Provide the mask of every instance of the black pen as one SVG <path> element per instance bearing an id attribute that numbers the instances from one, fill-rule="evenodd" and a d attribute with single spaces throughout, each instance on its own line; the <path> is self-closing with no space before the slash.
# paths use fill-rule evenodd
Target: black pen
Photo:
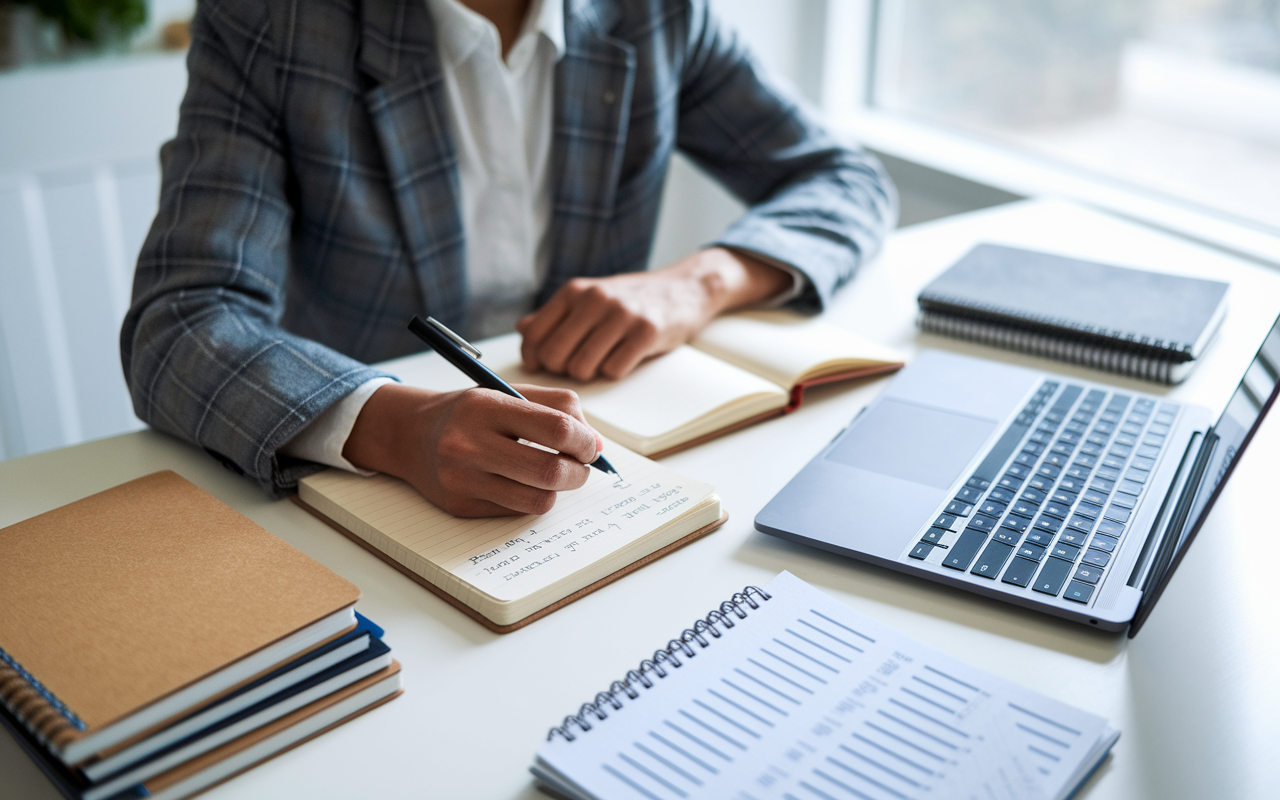
<path id="1" fill-rule="evenodd" d="M 480 386 L 523 400 L 527 399 L 495 373 L 479 361 L 481 354 L 474 346 L 432 317 L 425 320 L 415 315 L 407 328 Z M 601 453 L 588 465 L 608 474 L 618 475 L 616 470 Z"/>

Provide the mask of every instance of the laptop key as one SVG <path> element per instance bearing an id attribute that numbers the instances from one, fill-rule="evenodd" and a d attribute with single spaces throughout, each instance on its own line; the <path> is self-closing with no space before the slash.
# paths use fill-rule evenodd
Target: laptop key
<path id="1" fill-rule="evenodd" d="M 1113 506 L 1132 510 L 1136 504 L 1136 497 L 1123 493 L 1117 493 L 1112 497 L 1111 502 Z"/>
<path id="2" fill-rule="evenodd" d="M 1029 502 L 1025 500 L 1018 500 L 1013 505 L 1011 509 L 1011 513 L 1026 517 L 1030 517 L 1034 516 L 1038 508 L 1037 504 Z"/>
<path id="3" fill-rule="evenodd" d="M 1033 529 L 1026 534 L 1025 543 L 1034 544 L 1044 546 L 1048 546 L 1053 540 L 1055 535 L 1054 532 L 1037 530 Z"/>
<path id="4" fill-rule="evenodd" d="M 1109 454 L 1103 458 L 1101 462 L 1104 467 L 1109 467 L 1115 469 L 1120 469 L 1124 467 L 1126 459 L 1118 457 L 1112 454 Z"/>
<path id="5" fill-rule="evenodd" d="M 961 517 L 967 517 L 972 509 L 972 505 L 953 500 L 945 509 L 945 513 Z"/>
<path id="6" fill-rule="evenodd" d="M 1045 445 L 1034 442 L 1029 442 L 1023 445 L 1023 451 L 1037 456 L 1044 452 L 1045 448 Z"/>
<path id="7" fill-rule="evenodd" d="M 994 530 L 998 523 L 998 519 L 982 514 L 976 514 L 968 523 L 967 528 L 979 530 L 985 534 Z"/>
<path id="8" fill-rule="evenodd" d="M 1075 510 L 1077 514 L 1096 520 L 1102 513 L 1102 507 L 1089 503 L 1082 502 L 1076 506 Z"/>
<path id="9" fill-rule="evenodd" d="M 1052 546 L 1049 551 L 1051 556 L 1069 561 L 1074 562 L 1081 548 L 1075 545 L 1062 543 L 1060 538 L 1059 543 Z"/>
<path id="10" fill-rule="evenodd" d="M 979 508 L 980 513 L 989 515 L 997 518 L 1001 516 L 1006 509 L 1005 504 L 989 499 L 981 504 Z"/>
<path id="11" fill-rule="evenodd" d="M 996 530 L 992 537 L 994 541 L 999 541 L 1007 543 L 1011 545 L 1016 545 L 1022 536 L 1018 531 L 1003 526 Z"/>
<path id="12" fill-rule="evenodd" d="M 1158 455 L 1161 449 L 1160 447 L 1153 445 L 1142 445 L 1137 448 L 1137 455 L 1140 457 L 1153 458 Z"/>
<path id="13" fill-rule="evenodd" d="M 1141 494 L 1143 488 L 1143 484 L 1135 481 L 1124 480 L 1120 482 L 1119 492 L 1134 496 Z"/>
<path id="14" fill-rule="evenodd" d="M 1001 528 L 1007 528 L 1020 533 L 1026 530 L 1030 523 L 1030 519 L 1018 515 L 1010 514 L 1004 518 Z"/>
<path id="15" fill-rule="evenodd" d="M 1137 469 L 1150 471 L 1154 466 L 1155 460 L 1151 458 L 1141 457 L 1135 457 L 1132 462 L 1131 466 Z"/>
<path id="16" fill-rule="evenodd" d="M 919 542 L 909 554 L 910 558 L 921 560 L 926 559 L 933 549 L 933 545 L 925 542 Z"/>
<path id="17" fill-rule="evenodd" d="M 1053 479 L 1034 474 L 1027 482 L 1027 486 L 1038 491 L 1048 492 L 1053 487 Z"/>
<path id="18" fill-rule="evenodd" d="M 1031 543 L 1023 543 L 1018 549 L 1018 556 L 1039 562 L 1042 558 L 1046 547 Z"/>
<path id="19" fill-rule="evenodd" d="M 1105 567 L 1108 563 L 1110 558 L 1110 554 L 1096 549 L 1090 549 L 1085 551 L 1082 562 L 1097 567 Z"/>
<path id="20" fill-rule="evenodd" d="M 1056 517 L 1060 519 L 1064 519 L 1070 514 L 1070 506 L 1052 500 L 1043 506 L 1042 510 L 1044 514 Z"/>
<path id="21" fill-rule="evenodd" d="M 1100 550 L 1108 553 L 1113 552 L 1119 541 L 1112 537 L 1100 534 L 1096 534 L 1093 539 L 1089 547 Z"/>
<path id="22" fill-rule="evenodd" d="M 1055 533 L 1061 528 L 1062 520 L 1042 515 L 1034 523 L 1034 529 Z"/>
<path id="23" fill-rule="evenodd" d="M 934 527 L 930 527 L 922 537 L 922 542 L 926 542 L 932 544 L 938 544 L 946 534 L 951 533 L 948 530 Z"/>
<path id="24" fill-rule="evenodd" d="M 1088 535 L 1084 533 L 1067 528 L 1060 533 L 1058 542 L 1082 547 Z"/>
<path id="25" fill-rule="evenodd" d="M 955 500 L 971 504 L 976 502 L 982 496 L 982 491 L 974 487 L 968 486 L 963 486 L 955 496 Z"/>
<path id="26" fill-rule="evenodd" d="M 1018 499 L 1037 505 L 1042 504 L 1046 497 L 1045 493 L 1034 489 L 1028 488 L 1021 492 Z"/>
<path id="27" fill-rule="evenodd" d="M 1085 492 L 1083 498 L 1084 502 L 1100 506 L 1106 504 L 1108 494 L 1091 489 Z"/>
<path id="28" fill-rule="evenodd" d="M 1070 508 L 1076 502 L 1077 495 L 1067 490 L 1060 486 L 1058 489 L 1053 492 L 1050 498 L 1051 501 L 1065 507 Z"/>
<path id="29" fill-rule="evenodd" d="M 1007 504 L 1015 498 L 1015 493 L 1009 490 L 1001 488 L 996 488 L 991 490 L 988 496 L 991 499 L 1002 503 Z"/>
<path id="30" fill-rule="evenodd" d="M 1029 585 L 1039 565 L 1034 561 L 1019 557 L 1015 557 L 1002 577 L 1002 581 L 1009 584 L 1025 587 Z"/>
<path id="31" fill-rule="evenodd" d="M 1145 484 L 1149 476 L 1149 472 L 1135 467 L 1132 467 L 1125 472 L 1124 480 L 1136 482 L 1141 484 Z"/>
<path id="32" fill-rule="evenodd" d="M 1094 586 L 1078 581 L 1071 581 L 1062 595 L 1066 599 L 1081 603 L 1088 603 L 1094 590 Z"/>
<path id="33" fill-rule="evenodd" d="M 1137 438 L 1132 435 L 1121 433 L 1115 437 L 1114 442 L 1122 446 L 1135 446 L 1137 443 Z"/>
<path id="34" fill-rule="evenodd" d="M 1123 523 L 1127 522 L 1132 512 L 1128 509 L 1111 504 L 1105 513 L 1106 518 L 1113 521 Z"/>
<path id="35" fill-rule="evenodd" d="M 1102 492 L 1109 493 L 1115 488 L 1115 481 L 1099 477 L 1095 477 L 1089 484 L 1090 488 L 1095 489 Z"/>
<path id="36" fill-rule="evenodd" d="M 1078 494 L 1084 488 L 1085 484 L 1084 480 L 1072 477 L 1064 477 L 1058 484 L 1059 488 L 1067 492 Z"/>
<path id="37" fill-rule="evenodd" d="M 1084 454 L 1077 454 L 1073 462 L 1087 469 L 1091 469 L 1097 465 L 1097 458 L 1093 456 Z"/>
<path id="38" fill-rule="evenodd" d="M 1065 581 L 1073 568 L 1073 563 L 1056 558 L 1047 558 L 1033 584 L 1033 591 L 1055 596 L 1060 592 Z"/>
<path id="39" fill-rule="evenodd" d="M 1014 463 L 1028 467 L 1034 466 L 1037 456 L 1031 453 L 1024 451 L 1015 456 Z"/>
<path id="40" fill-rule="evenodd" d="M 1077 515 L 1072 517 L 1068 525 L 1075 530 L 1087 533 L 1093 530 L 1094 525 L 1094 521 L 1086 517 Z"/>
<path id="41" fill-rule="evenodd" d="M 966 529 L 952 547 L 942 562 L 943 566 L 962 571 L 967 570 L 983 544 L 986 540 L 986 535 L 979 531 L 971 529 Z"/>
<path id="42" fill-rule="evenodd" d="M 1061 468 L 1049 463 L 1047 458 L 1037 471 L 1037 475 L 1052 481 L 1056 480 L 1062 472 Z"/>
<path id="43" fill-rule="evenodd" d="M 1091 584 L 1096 584 L 1102 575 L 1103 570 L 1099 568 L 1088 565 L 1081 565 L 1075 572 L 1072 577 L 1076 580 Z"/>
<path id="44" fill-rule="evenodd" d="M 935 527 L 949 529 L 955 521 L 957 519 L 955 515 L 943 513 L 931 524 Z"/>
<path id="45" fill-rule="evenodd" d="M 970 571 L 974 575 L 994 580 L 1014 549 L 1012 545 L 993 540 L 987 544 L 977 562 Z"/>
<path id="46" fill-rule="evenodd" d="M 1090 468 L 1078 464 L 1074 464 L 1065 471 L 1067 477 L 1075 478 L 1081 480 L 1087 479 L 1090 473 Z M 1101 468 L 1098 475 L 1102 474 Z"/>
<path id="47" fill-rule="evenodd" d="M 1121 536 L 1124 530 L 1124 525 L 1115 522 L 1104 520 L 1098 524 L 1097 533 L 1117 538 Z"/>
<path id="48" fill-rule="evenodd" d="M 1103 453 L 1104 449 L 1102 445 L 1099 445 L 1090 443 L 1086 443 L 1080 446 L 1079 451 L 1082 455 L 1087 455 L 1093 457 L 1098 457 Z"/>
<path id="49" fill-rule="evenodd" d="M 1009 490 L 1016 491 L 1021 487 L 1023 482 L 1021 478 L 1016 477 L 1007 473 L 999 479 L 998 486 Z"/>

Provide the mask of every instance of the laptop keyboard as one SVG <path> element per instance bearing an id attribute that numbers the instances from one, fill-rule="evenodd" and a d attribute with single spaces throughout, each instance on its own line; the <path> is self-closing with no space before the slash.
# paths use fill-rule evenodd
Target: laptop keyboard
<path id="1" fill-rule="evenodd" d="M 908 556 L 923 561 L 941 547 L 943 567 L 1083 604 L 1089 602 L 1123 536 L 1166 441 L 1179 406 L 1146 398 L 1046 380 Z"/>

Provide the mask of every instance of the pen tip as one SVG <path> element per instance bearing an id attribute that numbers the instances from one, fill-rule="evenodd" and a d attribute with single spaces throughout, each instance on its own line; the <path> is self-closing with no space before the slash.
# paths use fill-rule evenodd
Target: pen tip
<path id="1" fill-rule="evenodd" d="M 598 455 L 596 459 L 592 462 L 590 466 L 594 467 L 602 472 L 620 477 L 619 473 L 617 471 L 603 455 Z"/>

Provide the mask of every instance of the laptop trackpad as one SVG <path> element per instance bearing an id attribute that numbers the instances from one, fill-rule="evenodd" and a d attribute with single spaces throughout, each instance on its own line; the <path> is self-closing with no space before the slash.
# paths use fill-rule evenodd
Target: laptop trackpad
<path id="1" fill-rule="evenodd" d="M 998 422 L 949 412 L 885 397 L 855 421 L 850 430 L 828 454 L 827 459 L 865 470 L 941 489 L 948 489 L 995 429 Z"/>

